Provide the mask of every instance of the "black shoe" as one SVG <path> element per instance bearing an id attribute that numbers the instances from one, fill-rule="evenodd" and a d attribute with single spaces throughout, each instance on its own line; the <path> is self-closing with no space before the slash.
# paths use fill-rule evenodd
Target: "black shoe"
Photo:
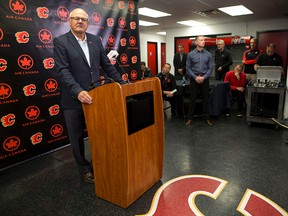
<path id="1" fill-rule="evenodd" d="M 94 182 L 94 176 L 92 172 L 89 172 L 83 175 L 83 177 L 85 182 L 87 183 L 94 184 L 95 180 Z"/>

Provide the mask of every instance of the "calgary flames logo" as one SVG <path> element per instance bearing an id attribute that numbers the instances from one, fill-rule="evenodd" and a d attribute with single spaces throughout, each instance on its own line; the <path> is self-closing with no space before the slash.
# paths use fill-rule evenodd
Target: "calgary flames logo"
<path id="1" fill-rule="evenodd" d="M 43 65 L 45 69 L 52 69 L 54 66 L 54 59 L 51 57 L 43 60 Z"/>
<path id="2" fill-rule="evenodd" d="M 124 1 L 118 1 L 118 5 L 119 9 L 123 10 L 125 8 L 125 4 Z"/>
<path id="3" fill-rule="evenodd" d="M 122 55 L 121 53 L 120 60 L 122 64 L 126 64 L 128 60 L 128 56 L 124 53 Z"/>
<path id="4" fill-rule="evenodd" d="M 25 31 L 20 31 L 22 32 L 17 32 L 15 33 L 16 41 L 19 43 L 28 43 L 29 39 L 29 33 Z"/>
<path id="5" fill-rule="evenodd" d="M 0 99 L 6 99 L 10 97 L 12 93 L 12 89 L 8 84 L 4 83 L 0 83 Z"/>
<path id="6" fill-rule="evenodd" d="M 129 38 L 129 42 L 130 46 L 135 46 L 136 44 L 136 38 L 133 36 L 132 36 Z"/>
<path id="7" fill-rule="evenodd" d="M 130 28 L 133 30 L 137 29 L 136 28 L 136 23 L 137 22 L 134 21 L 130 22 Z"/>
<path id="8" fill-rule="evenodd" d="M 102 20 L 102 18 L 100 14 L 96 12 L 95 11 L 92 15 L 92 19 L 93 23 L 98 24 L 100 24 Z"/>
<path id="9" fill-rule="evenodd" d="M 121 38 L 120 40 L 120 44 L 122 47 L 126 46 L 126 42 L 127 44 L 126 39 L 127 38 Z"/>
<path id="10" fill-rule="evenodd" d="M 46 7 L 39 7 L 36 9 L 38 17 L 41 18 L 45 19 L 49 17 L 49 9 Z"/>
<path id="11" fill-rule="evenodd" d="M 124 74 L 122 74 L 122 80 L 127 81 L 128 79 L 128 74 L 126 73 Z"/>
<path id="12" fill-rule="evenodd" d="M 128 9 L 131 13 L 132 12 L 135 10 L 135 5 L 133 1 L 129 1 L 128 4 Z"/>
<path id="13" fill-rule="evenodd" d="M 38 144 L 42 141 L 43 138 L 43 134 L 41 132 L 37 132 L 37 133 L 31 136 L 30 138 L 31 142 L 33 145 Z"/>
<path id="14" fill-rule="evenodd" d="M 137 62 L 137 56 L 132 56 L 131 58 L 131 62 L 134 64 L 138 63 Z"/>
<path id="15" fill-rule="evenodd" d="M 20 68 L 22 68 L 24 70 L 28 70 L 32 68 L 34 64 L 34 60 L 29 55 L 25 54 L 24 54 L 20 56 L 17 61 Z"/>
<path id="16" fill-rule="evenodd" d="M 0 72 L 4 72 L 7 68 L 7 61 L 5 59 L 1 59 L 0 57 Z"/>
<path id="17" fill-rule="evenodd" d="M 54 105 L 50 107 L 49 107 L 48 111 L 49 111 L 50 116 L 54 116 L 59 114 L 60 110 L 60 106 L 57 104 Z"/>
<path id="18" fill-rule="evenodd" d="M 57 14 L 60 19 L 66 21 L 67 20 L 69 16 L 69 12 L 68 9 L 62 6 L 60 6 L 57 10 Z"/>
<path id="19" fill-rule="evenodd" d="M 32 106 L 28 107 L 25 111 L 25 114 L 26 118 L 30 120 L 34 120 L 38 118 L 40 114 L 40 109 L 36 106 Z"/>
<path id="20" fill-rule="evenodd" d="M 16 14 L 18 15 L 22 15 L 26 12 L 27 8 L 25 3 L 21 0 L 10 0 L 9 5 L 10 9 Z"/>
<path id="21" fill-rule="evenodd" d="M 115 42 L 115 39 L 114 35 L 112 35 L 110 34 L 107 39 L 107 41 L 110 46 L 114 46 Z"/>
<path id="22" fill-rule="evenodd" d="M 5 127 L 11 126 L 14 125 L 15 121 L 15 115 L 13 114 L 9 114 L 4 116 L 1 118 L 2 125 Z"/>
<path id="23" fill-rule="evenodd" d="M 97 4 L 99 4 L 99 0 L 92 0 L 92 3 Z"/>
<path id="24" fill-rule="evenodd" d="M 107 21 L 107 26 L 109 27 L 113 27 L 114 25 L 114 19 L 112 18 L 108 18 Z"/>
<path id="25" fill-rule="evenodd" d="M 137 71 L 136 70 L 132 70 L 130 74 L 131 78 L 134 80 L 136 80 L 138 75 Z"/>
<path id="26" fill-rule="evenodd" d="M 114 0 L 105 0 L 106 5 L 109 7 L 113 6 L 114 2 Z"/>
<path id="27" fill-rule="evenodd" d="M 61 134 L 63 133 L 63 128 L 60 124 L 56 124 L 52 126 L 50 130 L 50 134 L 54 137 L 58 137 L 62 135 Z"/>
<path id="28" fill-rule="evenodd" d="M 56 91 L 57 87 L 58 89 L 58 82 L 54 79 L 50 78 L 47 80 L 46 81 L 44 85 L 44 87 L 48 92 L 52 92 Z"/>
<path id="29" fill-rule="evenodd" d="M 38 36 L 39 40 L 44 43 L 50 43 L 52 40 L 52 34 L 49 30 L 45 29 L 43 29 L 39 31 Z"/>
<path id="30" fill-rule="evenodd" d="M 0 28 L 0 40 L 2 40 L 4 36 L 3 30 Z"/>
<path id="31" fill-rule="evenodd" d="M 23 87 L 23 91 L 25 96 L 33 96 L 36 92 L 36 88 L 35 84 L 30 84 L 28 85 L 27 85 Z"/>
<path id="32" fill-rule="evenodd" d="M 121 28 L 125 28 L 126 24 L 126 19 L 124 17 L 120 17 L 118 20 L 118 24 Z"/>

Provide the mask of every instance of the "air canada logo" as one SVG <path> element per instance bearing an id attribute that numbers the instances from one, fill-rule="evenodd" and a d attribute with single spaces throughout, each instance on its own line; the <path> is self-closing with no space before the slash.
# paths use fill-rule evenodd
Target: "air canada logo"
<path id="1" fill-rule="evenodd" d="M 27 85 L 23 87 L 23 91 L 25 96 L 33 96 L 36 92 L 36 88 L 35 84 L 30 84 L 28 85 Z"/>
<path id="2" fill-rule="evenodd" d="M 57 14 L 59 18 L 60 19 L 65 21 L 67 20 L 69 16 L 69 12 L 68 9 L 62 6 L 60 6 L 60 8 L 59 6 L 57 10 Z"/>
<path id="3" fill-rule="evenodd" d="M 135 46 L 136 44 L 136 38 L 133 36 L 132 36 L 129 38 L 129 42 L 130 46 Z"/>
<path id="4" fill-rule="evenodd" d="M 18 15 L 22 15 L 26 12 L 27 8 L 25 3 L 21 0 L 10 0 L 9 5 L 10 9 L 16 14 Z"/>
<path id="5" fill-rule="evenodd" d="M 38 17 L 44 19 L 48 18 L 49 16 L 49 9 L 46 7 L 39 7 L 36 9 Z"/>
<path id="6" fill-rule="evenodd" d="M 50 43 L 52 40 L 52 34 L 49 30 L 45 29 L 43 29 L 39 31 L 38 36 L 39 40 L 44 43 Z"/>
<path id="7" fill-rule="evenodd" d="M 136 55 L 131 57 L 131 62 L 134 64 L 138 63 L 137 62 L 137 56 Z"/>
<path id="8" fill-rule="evenodd" d="M 10 97 L 12 93 L 12 89 L 8 84 L 4 83 L 0 83 L 0 100 L 2 99 L 6 99 Z"/>
<path id="9" fill-rule="evenodd" d="M 40 113 L 40 109 L 36 106 L 29 106 L 25 111 L 25 115 L 27 119 L 31 120 L 35 120 L 39 117 Z"/>
<path id="10" fill-rule="evenodd" d="M 0 58 L 0 72 L 4 72 L 7 68 L 7 61 L 4 59 Z"/>
<path id="11" fill-rule="evenodd" d="M 126 42 L 127 44 L 126 39 L 127 38 L 121 38 L 120 40 L 120 44 L 122 47 L 126 46 Z"/>
<path id="12" fill-rule="evenodd" d="M 54 79 L 50 78 L 47 80 L 46 81 L 44 85 L 44 88 L 49 92 L 53 92 L 57 90 L 58 86 L 58 82 Z"/>
<path id="13" fill-rule="evenodd" d="M 120 60 L 122 64 L 126 64 L 128 60 L 128 56 L 124 53 L 122 55 L 121 53 Z"/>
<path id="14" fill-rule="evenodd" d="M 99 4 L 99 0 L 92 0 L 92 3 L 97 4 Z"/>
<path id="15" fill-rule="evenodd" d="M 112 18 L 108 18 L 107 21 L 107 26 L 109 27 L 113 27 L 114 25 L 114 19 Z"/>
<path id="16" fill-rule="evenodd" d="M 100 14 L 96 12 L 92 14 L 92 19 L 93 23 L 98 24 L 100 24 L 102 20 L 102 18 Z"/>
<path id="17" fill-rule="evenodd" d="M 14 125 L 15 121 L 15 115 L 11 113 L 11 114 L 6 115 L 1 118 L 1 120 L 3 127 L 8 127 Z"/>
<path id="18" fill-rule="evenodd" d="M 63 134 L 63 129 L 62 125 L 58 124 L 56 124 L 52 126 L 50 130 L 50 134 L 54 137 L 58 137 L 61 136 L 62 132 Z"/>
<path id="19" fill-rule="evenodd" d="M 109 7 L 113 6 L 114 2 L 114 0 L 105 0 L 106 5 Z"/>
<path id="20" fill-rule="evenodd" d="M 119 9 L 123 10 L 125 8 L 125 4 L 124 1 L 118 1 L 118 5 Z"/>
<path id="21" fill-rule="evenodd" d="M 136 80 L 138 75 L 137 71 L 136 70 L 132 70 L 130 74 L 130 75 L 132 79 L 132 80 Z"/>
<path id="22" fill-rule="evenodd" d="M 125 28 L 126 24 L 126 19 L 124 17 L 120 17 L 118 20 L 118 24 L 121 28 Z"/>
<path id="23" fill-rule="evenodd" d="M 136 22 L 135 21 L 131 21 L 133 22 L 130 22 L 130 29 L 135 30 L 137 25 L 136 26 Z"/>
<path id="24" fill-rule="evenodd" d="M 45 69 L 52 69 L 54 66 L 54 60 L 51 56 L 50 58 L 47 58 L 43 60 L 43 65 Z"/>
<path id="25" fill-rule="evenodd" d="M 33 145 L 41 143 L 41 142 L 43 138 L 43 134 L 41 132 L 37 132 L 37 133 L 32 135 L 30 138 L 31 142 Z"/>
<path id="26" fill-rule="evenodd" d="M 60 106 L 57 104 L 54 105 L 50 107 L 49 106 L 49 110 L 48 108 L 50 116 L 54 116 L 59 114 L 60 110 Z"/>
<path id="27" fill-rule="evenodd" d="M 135 10 L 135 5 L 133 1 L 129 1 L 128 4 L 128 9 L 131 13 L 132 12 Z"/>
<path id="28" fill-rule="evenodd" d="M 24 54 L 20 56 L 19 55 L 17 62 L 19 67 L 23 69 L 24 70 L 28 70 L 32 68 L 34 64 L 34 60 L 29 55 L 25 54 Z"/>
<path id="29" fill-rule="evenodd" d="M 112 36 L 111 33 L 108 37 L 107 41 L 110 46 L 114 46 L 115 42 L 115 38 L 113 34 Z"/>
<path id="30" fill-rule="evenodd" d="M 0 41 L 3 39 L 4 35 L 3 31 L 0 27 Z"/>
<path id="31" fill-rule="evenodd" d="M 17 32 L 15 33 L 16 41 L 19 43 L 28 43 L 29 39 L 29 33 L 26 31 L 20 31 L 22 32 Z"/>
<path id="32" fill-rule="evenodd" d="M 12 137 L 9 137 L 5 140 L 3 144 L 3 148 L 7 151 L 11 152 L 17 149 L 20 145 L 20 143 L 21 143 L 19 138 L 15 136 L 10 136 Z"/>

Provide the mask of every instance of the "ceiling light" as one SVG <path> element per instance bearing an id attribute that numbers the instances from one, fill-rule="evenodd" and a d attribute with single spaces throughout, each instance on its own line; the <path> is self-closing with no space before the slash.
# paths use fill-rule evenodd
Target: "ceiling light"
<path id="1" fill-rule="evenodd" d="M 139 25 L 142 26 L 153 26 L 158 25 L 160 24 L 146 21 L 139 20 Z"/>
<path id="2" fill-rule="evenodd" d="M 247 8 L 242 5 L 236 5 L 238 6 L 233 6 L 229 7 L 217 8 L 221 11 L 231 16 L 238 16 L 243 15 L 252 14 L 254 13 Z"/>
<path id="3" fill-rule="evenodd" d="M 166 35 L 166 32 L 156 32 L 156 34 L 162 35 Z"/>
<path id="4" fill-rule="evenodd" d="M 193 27 L 206 25 L 206 24 L 192 20 L 185 20 L 187 21 L 183 21 L 177 22 L 177 23 L 188 26 L 193 26 Z"/>
<path id="5" fill-rule="evenodd" d="M 156 10 L 145 7 L 141 8 L 139 8 L 139 11 L 138 9 L 140 15 L 142 15 L 155 18 L 163 17 L 167 16 L 171 16 L 171 14 L 170 14 Z"/>

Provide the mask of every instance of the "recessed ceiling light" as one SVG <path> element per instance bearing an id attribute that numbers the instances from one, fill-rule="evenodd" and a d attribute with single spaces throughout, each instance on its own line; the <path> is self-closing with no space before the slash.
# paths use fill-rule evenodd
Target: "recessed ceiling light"
<path id="1" fill-rule="evenodd" d="M 157 23 L 151 22 L 139 20 L 139 25 L 142 26 L 151 26 L 160 25 Z"/>
<path id="2" fill-rule="evenodd" d="M 187 21 L 183 21 L 177 22 L 177 23 L 188 26 L 193 26 L 193 27 L 206 25 L 206 24 L 192 20 L 185 20 Z"/>
<path id="3" fill-rule="evenodd" d="M 162 35 L 166 35 L 166 32 L 156 32 L 156 34 Z"/>
<path id="4" fill-rule="evenodd" d="M 155 18 L 163 17 L 167 16 L 171 16 L 171 14 L 170 14 L 156 10 L 145 7 L 141 8 L 139 8 L 139 11 L 138 9 L 140 15 L 142 15 Z"/>
<path id="5" fill-rule="evenodd" d="M 253 14 L 253 12 L 244 6 L 242 5 L 238 5 L 236 6 L 227 7 L 217 8 L 221 11 L 231 16 L 237 16 L 244 15 Z"/>

